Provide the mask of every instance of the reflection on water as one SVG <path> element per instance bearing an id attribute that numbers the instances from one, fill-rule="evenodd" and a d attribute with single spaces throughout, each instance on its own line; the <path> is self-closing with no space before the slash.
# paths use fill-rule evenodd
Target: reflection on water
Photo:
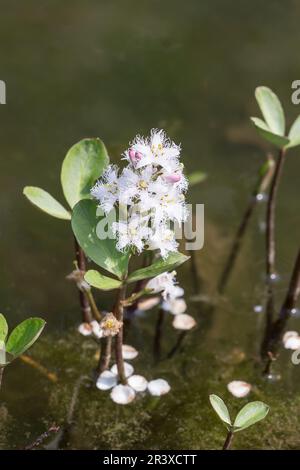
<path id="1" fill-rule="evenodd" d="M 191 201 L 205 203 L 205 246 L 197 255 L 206 302 L 189 304 L 189 312 L 198 319 L 198 327 L 185 337 L 173 357 L 165 358 L 178 340 L 169 317 L 165 323 L 160 363 L 154 365 L 152 355 L 156 311 L 132 322 L 128 340 L 141 351 L 135 368 L 144 370 L 148 379 L 162 375 L 173 385 L 171 393 L 159 401 L 145 397 L 127 408 L 118 408 L 103 394 L 84 384 L 80 389 L 73 425 L 64 446 L 74 448 L 213 448 L 222 445 L 223 433 L 208 405 L 208 394 L 213 392 L 229 399 L 225 384 L 234 379 L 242 379 L 255 385 L 252 398 L 264 399 L 271 407 L 271 413 L 260 427 L 265 447 L 297 448 L 297 413 L 291 410 L 299 409 L 297 370 L 286 351 L 282 356 L 281 372 L 284 379 L 276 385 L 263 382 L 256 358 L 265 317 L 254 306 L 262 304 L 264 262 L 263 235 L 260 228 L 263 219 L 264 201 L 259 205 L 225 296 L 216 301 L 215 287 L 236 227 L 256 178 L 256 172 L 265 157 L 266 149 L 249 123 L 249 116 L 257 111 L 252 92 L 257 84 L 267 84 L 277 92 L 290 116 L 294 118 L 300 109 L 290 103 L 290 85 L 300 74 L 299 65 L 295 59 L 295 44 L 299 43 L 299 3 L 294 0 L 266 2 L 203 1 L 193 0 L 185 4 L 178 0 L 145 2 L 61 1 L 19 2 L 12 0 L 1 13 L 0 41 L 1 79 L 7 83 L 7 104 L 0 107 L 1 200 L 1 282 L 0 287 L 1 311 L 6 314 L 11 326 L 29 315 L 39 314 L 49 322 L 43 338 L 30 353 L 59 378 L 57 385 L 26 363 L 16 362 L 5 370 L 0 409 L 0 444 L 2 448 L 25 446 L 54 422 L 60 424 L 65 422 L 75 382 L 94 367 L 94 346 L 73 334 L 79 316 L 76 291 L 64 278 L 72 268 L 73 245 L 70 227 L 67 222 L 51 219 L 33 209 L 21 195 L 25 184 L 39 185 L 63 201 L 59 180 L 60 165 L 66 150 L 75 142 L 86 136 L 100 136 L 106 143 L 112 159 L 116 161 L 129 140 L 138 132 L 147 134 L 151 127 L 163 127 L 177 141 L 181 141 L 187 171 L 203 169 L 210 177 L 191 191 Z M 287 161 L 279 196 L 277 229 L 279 282 L 277 303 L 281 303 L 299 241 L 298 158 L 295 150 Z M 251 430 L 234 442 L 236 447 L 262 447 L 261 439 Z M 193 294 L 189 266 L 185 264 L 179 273 L 188 298 Z M 231 363 L 228 358 L 237 347 L 242 353 L 242 361 Z M 109 308 L 113 298 L 106 294 L 98 298 L 103 308 Z M 241 403 L 231 399 L 232 408 L 237 409 Z M 298 329 L 298 318 L 290 325 Z"/>

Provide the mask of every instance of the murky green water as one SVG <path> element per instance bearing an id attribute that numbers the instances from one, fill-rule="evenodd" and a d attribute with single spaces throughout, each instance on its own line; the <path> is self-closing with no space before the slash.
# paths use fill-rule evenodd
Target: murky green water
<path id="1" fill-rule="evenodd" d="M 5 370 L 0 409 L 0 448 L 22 448 L 53 423 L 64 424 L 76 381 L 83 374 L 88 375 L 95 364 L 93 343 L 78 336 L 76 332 L 79 316 L 76 290 L 64 278 L 72 268 L 73 247 L 70 224 L 39 214 L 21 195 L 25 184 L 39 185 L 63 201 L 59 180 L 60 166 L 67 148 L 85 136 L 100 136 L 105 142 L 114 161 L 136 133 L 147 133 L 151 127 L 163 127 L 182 146 L 187 171 L 201 169 L 209 174 L 207 181 L 190 192 L 191 201 L 205 203 L 205 247 L 196 257 L 204 282 L 201 291 L 218 303 L 213 311 L 205 304 L 189 302 L 192 291 L 189 265 L 183 265 L 179 276 L 186 290 L 190 313 L 197 318 L 198 328 L 186 336 L 175 356 L 154 365 L 152 356 L 155 310 L 132 323 L 127 340 L 141 351 L 134 368 L 149 378 L 163 376 L 172 386 L 171 394 L 157 401 L 145 396 L 126 408 L 115 406 L 106 394 L 89 388 L 87 381 L 80 389 L 72 428 L 60 446 L 71 448 L 175 448 L 180 449 L 219 448 L 224 440 L 224 431 L 208 405 L 208 393 L 221 394 L 235 411 L 247 401 L 231 398 L 225 384 L 234 379 L 246 380 L 256 386 L 249 398 L 265 400 L 272 408 L 266 421 L 236 437 L 235 448 L 299 448 L 300 370 L 290 362 L 290 353 L 284 352 L 276 367 L 283 379 L 275 384 L 265 383 L 257 359 L 264 317 L 253 312 L 253 305 L 263 302 L 264 240 L 260 227 L 263 220 L 264 205 L 256 211 L 237 266 L 223 299 L 215 298 L 215 285 L 222 268 L 234 230 L 244 208 L 266 150 L 247 119 L 257 111 L 253 95 L 255 86 L 266 83 L 279 94 L 291 120 L 300 112 L 300 108 L 290 103 L 291 82 L 300 77 L 297 49 L 300 39 L 299 23 L 300 5 L 296 0 L 242 1 L 142 1 L 34 1 L 0 0 L 0 78 L 7 83 L 7 105 L 0 107 L 1 259 L 0 308 L 12 325 L 29 315 L 41 315 L 49 322 L 42 339 L 29 354 L 59 377 L 56 385 L 35 369 L 19 361 Z M 277 215 L 278 268 L 282 278 L 276 289 L 280 306 L 299 241 L 299 158 L 297 149 L 289 154 L 280 190 Z M 169 316 L 166 320 L 162 348 L 165 356 L 177 340 Z M 102 308 L 109 308 L 113 299 L 107 294 L 98 297 Z M 299 329 L 299 320 L 293 320 L 290 327 Z"/>

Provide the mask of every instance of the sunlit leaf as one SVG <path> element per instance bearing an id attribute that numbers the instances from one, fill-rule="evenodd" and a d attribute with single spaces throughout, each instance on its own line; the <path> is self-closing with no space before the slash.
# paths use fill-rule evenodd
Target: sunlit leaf
<path id="1" fill-rule="evenodd" d="M 79 200 L 91 197 L 90 196 L 90 192 L 91 188 L 97 179 L 102 175 L 103 171 L 110 161 L 104 144 L 99 138 L 91 138 L 89 139 L 84 139 L 72 146 L 68 152 L 62 164 L 61 177 L 61 181 L 65 197 L 72 209 Z"/>
<path id="2" fill-rule="evenodd" d="M 102 290 L 107 291 L 119 288 L 122 284 L 120 281 L 108 277 L 95 270 L 90 270 L 85 274 L 84 278 L 86 282 L 92 286 L 98 289 Z"/>
<path id="3" fill-rule="evenodd" d="M 263 138 L 279 148 L 283 148 L 284 147 L 289 143 L 289 139 L 285 137 L 276 134 L 270 131 L 267 125 L 264 121 L 259 118 L 254 117 L 250 117 L 255 126 L 258 132 Z"/>
<path id="4" fill-rule="evenodd" d="M 128 267 L 129 258 L 129 254 L 124 254 L 117 250 L 116 245 L 116 240 L 110 238 L 100 239 L 97 233 L 97 224 L 103 219 L 96 216 L 97 208 L 97 204 L 95 201 L 86 199 L 77 203 L 73 210 L 72 217 L 72 227 L 74 234 L 80 245 L 88 257 L 101 267 L 111 273 L 116 275 L 117 277 L 122 278 L 126 275 Z"/>
<path id="5" fill-rule="evenodd" d="M 150 266 L 143 268 L 137 270 L 129 275 L 128 280 L 129 283 L 144 279 L 151 278 L 156 276 L 162 273 L 167 271 L 171 271 L 189 259 L 189 257 L 177 252 L 168 254 L 170 255 L 165 259 L 162 258 L 156 261 Z"/>
<path id="6" fill-rule="evenodd" d="M 190 186 L 193 186 L 202 182 L 207 179 L 207 174 L 203 172 L 199 171 L 196 171 L 191 173 L 187 176 L 189 183 Z"/>
<path id="7" fill-rule="evenodd" d="M 43 319 L 39 318 L 28 318 L 17 326 L 10 335 L 6 344 L 6 351 L 16 357 L 22 354 L 37 340 L 41 333 L 46 323 Z"/>
<path id="8" fill-rule="evenodd" d="M 46 191 L 38 187 L 27 186 L 23 189 L 23 193 L 30 202 L 38 208 L 44 212 L 54 217 L 61 219 L 67 220 L 71 220 L 71 214 L 55 199 Z"/>
<path id="9" fill-rule="evenodd" d="M 288 136 L 290 140 L 290 143 L 286 146 L 289 148 L 291 148 L 300 145 L 300 114 L 294 122 L 289 132 Z"/>
<path id="10" fill-rule="evenodd" d="M 265 418 L 269 411 L 269 406 L 262 402 L 258 401 L 254 401 L 249 403 L 242 408 L 236 417 L 234 424 L 234 432 L 240 431 L 248 427 Z"/>
<path id="11" fill-rule="evenodd" d="M 269 88 L 264 86 L 256 87 L 255 96 L 263 116 L 269 129 L 272 133 L 277 135 L 284 136 L 285 132 L 285 121 L 284 112 L 281 104 L 278 98 L 274 92 Z"/>
<path id="12" fill-rule="evenodd" d="M 228 409 L 226 405 L 222 399 L 216 395 L 212 393 L 209 397 L 210 402 L 213 408 L 219 417 L 229 430 L 231 426 L 231 421 Z"/>
<path id="13" fill-rule="evenodd" d="M 2 344 L 5 342 L 7 335 L 8 331 L 8 327 L 7 322 L 3 314 L 0 314 L 0 348 L 1 346 L 1 342 Z"/>

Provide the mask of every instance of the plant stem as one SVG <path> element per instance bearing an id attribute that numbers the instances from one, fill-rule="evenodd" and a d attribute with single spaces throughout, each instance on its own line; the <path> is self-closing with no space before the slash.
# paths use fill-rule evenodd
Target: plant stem
<path id="1" fill-rule="evenodd" d="M 100 374 L 109 368 L 111 356 L 112 342 L 112 336 L 107 336 L 101 340 L 101 349 L 99 361 L 96 371 L 98 375 Z"/>
<path id="2" fill-rule="evenodd" d="M 92 292 L 90 288 L 89 289 L 85 289 L 84 292 L 88 300 L 90 308 L 94 318 L 98 321 L 100 321 L 102 317 L 102 315 L 97 306 Z"/>
<path id="3" fill-rule="evenodd" d="M 0 389 L 1 391 L 2 380 L 4 369 L 4 367 L 0 367 Z"/>
<path id="4" fill-rule="evenodd" d="M 119 377 L 121 384 L 126 384 L 127 380 L 125 374 L 123 356 L 122 348 L 123 344 L 123 324 L 115 338 L 115 353 L 118 372 Z M 114 313 L 118 321 L 123 322 L 123 312 L 124 308 L 122 302 L 125 298 L 126 292 L 126 286 L 124 285 L 119 289 L 115 308 Z"/>
<path id="5" fill-rule="evenodd" d="M 80 289 L 79 292 L 79 300 L 81 308 L 82 314 L 82 318 L 83 322 L 89 323 L 93 320 L 91 310 L 88 299 L 84 292 L 83 293 Z M 83 251 L 79 245 L 76 238 L 74 237 L 75 252 L 77 264 L 78 264 L 78 269 L 84 273 L 86 272 L 86 259 L 85 255 Z"/>
<path id="6" fill-rule="evenodd" d="M 153 349 L 153 353 L 155 362 L 159 361 L 161 357 L 161 341 L 163 328 L 163 324 L 165 316 L 165 312 L 161 307 L 158 312 L 157 320 L 155 330 L 154 342 Z"/>
<path id="7" fill-rule="evenodd" d="M 233 438 L 234 435 L 233 432 L 229 431 L 228 433 L 222 449 L 223 450 L 228 450 L 230 448 Z"/>

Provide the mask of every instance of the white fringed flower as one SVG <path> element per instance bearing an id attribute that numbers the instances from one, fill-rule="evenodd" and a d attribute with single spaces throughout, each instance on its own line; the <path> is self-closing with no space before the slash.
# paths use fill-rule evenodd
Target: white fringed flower
<path id="1" fill-rule="evenodd" d="M 166 394 L 170 391 L 171 388 L 167 381 L 163 379 L 155 379 L 157 380 L 153 380 L 148 383 L 148 390 L 151 395 L 156 396 L 160 396 Z"/>
<path id="2" fill-rule="evenodd" d="M 285 333 L 283 337 L 283 344 L 285 349 L 289 349 L 294 350 L 300 349 L 300 337 L 297 331 L 289 331 Z"/>
<path id="3" fill-rule="evenodd" d="M 150 290 L 154 293 L 161 293 L 164 300 L 172 300 L 179 297 L 183 295 L 184 291 L 182 288 L 177 285 L 176 280 L 176 271 L 170 272 L 172 273 L 166 272 L 161 274 L 148 281 L 145 288 Z"/>
<path id="4" fill-rule="evenodd" d="M 240 398 L 247 396 L 250 392 L 252 387 L 249 383 L 242 381 L 236 380 L 229 383 L 228 383 L 227 387 L 230 393 L 234 396 Z"/>
<path id="5" fill-rule="evenodd" d="M 110 395 L 112 400 L 116 403 L 118 404 L 125 405 L 131 403 L 134 399 L 136 395 L 135 391 L 130 386 L 126 385 L 119 384 L 113 388 Z"/>

